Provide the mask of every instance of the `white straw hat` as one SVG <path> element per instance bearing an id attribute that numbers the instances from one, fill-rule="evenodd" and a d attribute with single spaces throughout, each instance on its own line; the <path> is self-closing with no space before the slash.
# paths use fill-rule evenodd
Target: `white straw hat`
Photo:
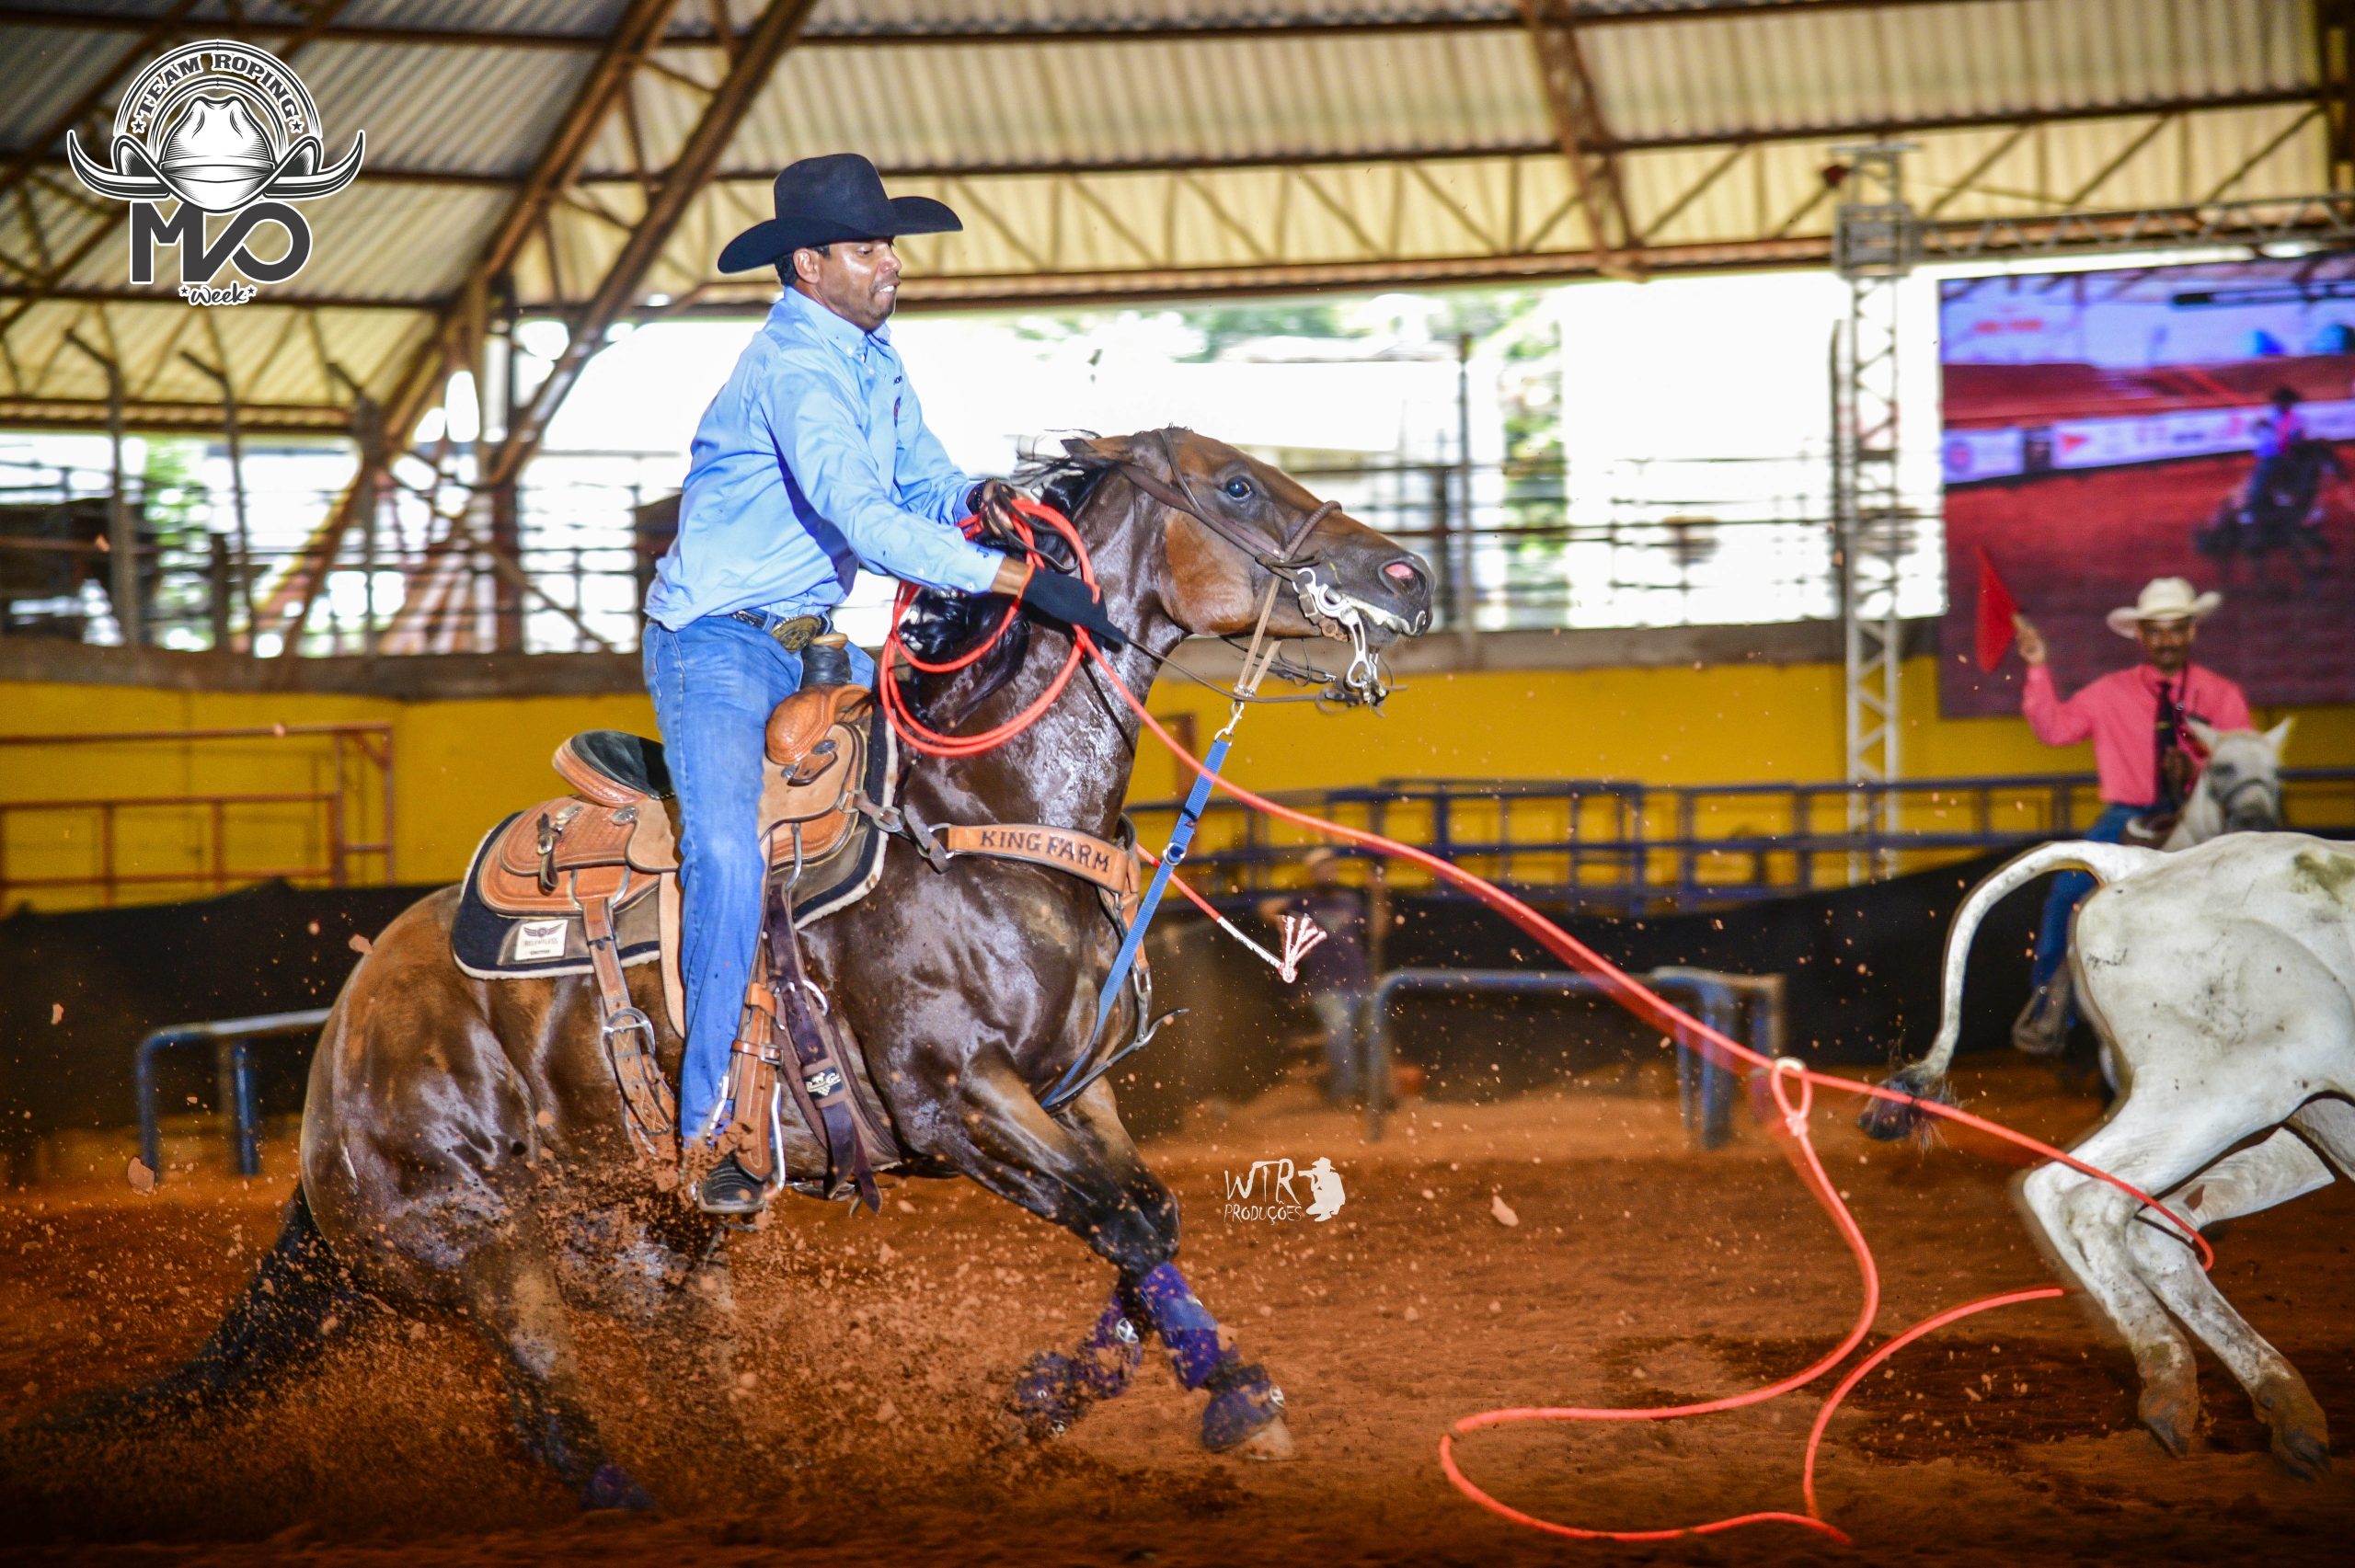
<path id="1" fill-rule="evenodd" d="M 2135 605 L 2110 610 L 2105 618 L 2109 628 L 2121 636 L 2134 637 L 2138 623 L 2145 621 L 2202 620 L 2222 604 L 2222 594 L 2212 591 L 2196 594 L 2188 580 L 2176 576 L 2154 578 L 2142 589 Z"/>

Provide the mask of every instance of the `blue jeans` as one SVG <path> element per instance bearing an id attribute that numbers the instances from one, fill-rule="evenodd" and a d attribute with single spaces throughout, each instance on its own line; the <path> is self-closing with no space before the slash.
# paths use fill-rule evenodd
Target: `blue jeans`
<path id="1" fill-rule="evenodd" d="M 722 615 L 701 617 L 676 632 L 649 621 L 644 635 L 643 663 L 683 819 L 681 956 L 685 1044 L 680 1087 L 682 1132 L 690 1135 L 716 1129 L 727 1069 L 763 920 L 765 857 L 756 831 L 766 721 L 775 705 L 800 687 L 803 660 L 760 628 Z M 875 666 L 856 646 L 850 651 L 856 678 L 872 683 Z"/>
<path id="2" fill-rule="evenodd" d="M 1328 1070 L 1327 1097 L 1332 1104 L 1342 1104 L 1358 1093 L 1360 1042 L 1363 1033 L 1362 1023 L 1367 998 L 1364 992 L 1350 990 L 1334 990 L 1318 992 L 1309 1000 L 1325 1033 L 1324 1046 Z"/>
<path id="3" fill-rule="evenodd" d="M 2077 905 L 2096 887 L 2095 877 L 2082 871 L 2064 871 L 2055 876 L 2042 915 L 2031 975 L 2031 990 L 2040 990 L 2060 969 L 2065 960 L 2071 921 Z M 2112 843 L 2120 841 L 2128 823 L 2152 807 L 2112 804 L 2108 804 L 2091 826 L 2075 837 L 2089 841 Z"/>

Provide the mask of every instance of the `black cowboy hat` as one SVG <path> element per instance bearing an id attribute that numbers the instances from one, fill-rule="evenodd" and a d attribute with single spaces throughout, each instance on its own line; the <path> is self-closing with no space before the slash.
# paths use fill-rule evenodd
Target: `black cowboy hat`
<path id="1" fill-rule="evenodd" d="M 959 231 L 962 223 L 946 204 L 925 197 L 887 197 L 879 174 L 869 159 L 856 154 L 833 154 L 799 160 L 781 171 L 774 182 L 775 218 L 755 224 L 731 240 L 718 258 L 718 269 L 723 273 L 740 272 L 786 260 L 795 250 L 845 241 L 888 239 L 900 235 Z"/>

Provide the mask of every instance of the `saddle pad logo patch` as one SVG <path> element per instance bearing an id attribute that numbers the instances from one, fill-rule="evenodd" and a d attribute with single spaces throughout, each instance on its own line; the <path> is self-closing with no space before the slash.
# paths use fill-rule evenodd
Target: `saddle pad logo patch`
<path id="1" fill-rule="evenodd" d="M 566 955 L 568 920 L 557 918 L 521 921 L 516 927 L 511 957 L 514 961 L 523 962 L 559 958 Z"/>

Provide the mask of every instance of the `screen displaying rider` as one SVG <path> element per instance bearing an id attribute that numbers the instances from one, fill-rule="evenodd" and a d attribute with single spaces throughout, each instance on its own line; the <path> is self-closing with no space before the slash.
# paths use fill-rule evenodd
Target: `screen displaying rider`
<path id="1" fill-rule="evenodd" d="M 2038 739 L 2052 747 L 2092 741 L 2104 810 L 2078 839 L 2120 842 L 2139 818 L 2170 818 L 2180 810 L 2205 760 L 2187 725 L 2194 719 L 2218 729 L 2245 729 L 2250 723 L 2247 701 L 2235 682 L 2190 660 L 2197 627 L 2222 601 L 2218 592 L 2195 593 L 2189 581 L 2171 577 L 2150 580 L 2133 606 L 2111 610 L 2105 620 L 2113 632 L 2138 642 L 2142 657 L 2138 665 L 2097 678 L 2069 698 L 2061 698 L 2040 634 L 2024 616 L 2016 619 L 2019 653 L 2028 666 L 2022 711 Z M 2072 915 L 2095 881 L 2081 871 L 2056 876 L 2040 923 L 2031 977 L 2032 995 L 2012 1030 L 2015 1046 L 2032 1054 L 2053 1055 L 2064 1045 L 2071 1016 L 2064 967 Z"/>
<path id="2" fill-rule="evenodd" d="M 681 498 L 677 536 L 659 564 L 645 605 L 644 664 L 682 816 L 682 961 L 685 1047 L 680 1082 L 683 1138 L 705 1148 L 724 1121 L 723 1085 L 763 919 L 764 855 L 756 832 L 765 719 L 804 681 L 806 656 L 863 567 L 936 589 L 1017 596 L 1051 616 L 1118 638 L 1082 585 L 968 542 L 957 525 L 977 509 L 1003 524 L 1010 489 L 958 469 L 929 429 L 887 326 L 902 280 L 896 236 L 960 230 L 953 211 L 925 197 L 888 197 L 874 165 L 856 154 L 802 159 L 774 180 L 775 215 L 733 238 L 718 259 L 722 273 L 775 266 L 784 291 L 699 421 Z M 756 1212 L 767 1196 L 730 1153 L 703 1179 L 697 1199 L 711 1213 Z M 873 660 L 855 647 L 833 678 L 873 682 Z"/>
<path id="3" fill-rule="evenodd" d="M 2269 402 L 2271 411 L 2256 423 L 2255 463 L 2243 497 L 2244 521 L 2252 518 L 2277 486 L 2288 462 L 2301 442 L 2310 439 L 2307 426 L 2298 408 L 2303 399 L 2294 389 L 2281 385 L 2271 394 Z"/>

